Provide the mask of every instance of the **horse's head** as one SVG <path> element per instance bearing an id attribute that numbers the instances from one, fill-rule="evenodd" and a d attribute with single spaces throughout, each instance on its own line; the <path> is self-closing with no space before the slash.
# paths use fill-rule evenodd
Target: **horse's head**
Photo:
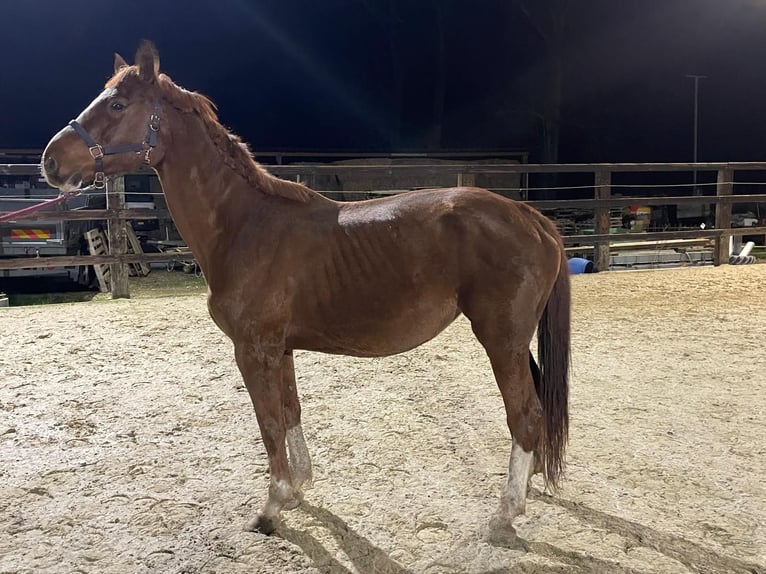
<path id="1" fill-rule="evenodd" d="M 42 158 L 42 172 L 49 184 L 65 191 L 72 191 L 86 185 L 104 186 L 104 177 L 135 171 L 143 164 L 155 165 L 165 155 L 160 130 L 161 112 L 159 59 L 156 48 L 151 42 L 143 41 L 137 52 L 135 65 L 129 66 L 121 56 L 115 54 L 114 75 L 106 84 L 105 88 L 76 119 L 56 134 L 47 145 Z"/>

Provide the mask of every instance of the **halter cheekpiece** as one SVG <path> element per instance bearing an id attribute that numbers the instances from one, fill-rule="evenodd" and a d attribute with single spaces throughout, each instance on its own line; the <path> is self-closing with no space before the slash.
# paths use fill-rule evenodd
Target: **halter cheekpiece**
<path id="1" fill-rule="evenodd" d="M 153 112 L 150 116 L 146 136 L 140 144 L 126 144 L 111 146 L 103 146 L 97 143 L 80 123 L 76 120 L 70 121 L 68 125 L 73 128 L 85 143 L 96 165 L 94 180 L 92 186 L 98 189 L 104 188 L 106 180 L 103 165 L 103 156 L 134 152 L 144 154 L 143 162 L 149 165 L 151 160 L 150 156 L 151 152 L 157 144 L 157 136 L 160 126 L 160 107 L 159 102 L 155 102 Z"/>

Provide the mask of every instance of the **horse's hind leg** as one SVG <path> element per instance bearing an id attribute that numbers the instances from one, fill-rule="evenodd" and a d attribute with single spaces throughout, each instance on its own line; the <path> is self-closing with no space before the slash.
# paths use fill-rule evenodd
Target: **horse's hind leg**
<path id="1" fill-rule="evenodd" d="M 517 541 L 512 523 L 516 516 L 525 513 L 527 485 L 534 463 L 534 452 L 539 443 L 542 419 L 542 410 L 534 385 L 529 359 L 529 346 L 534 330 L 534 318 L 528 320 L 529 313 L 499 313 L 496 306 L 493 312 L 467 314 L 471 320 L 474 332 L 488 354 L 498 386 L 504 402 L 508 425 L 513 439 L 507 484 L 502 494 L 499 509 L 491 519 L 489 527 L 489 541 L 495 544 L 512 545 Z"/>
<path id="2" fill-rule="evenodd" d="M 310 488 L 313 479 L 311 460 L 301 426 L 301 410 L 295 377 L 293 356 L 292 351 L 287 351 L 283 359 L 282 364 L 283 403 L 285 416 L 286 438 L 289 455 L 289 465 L 293 486 L 295 499 L 286 503 L 287 510 L 297 507 L 302 500 L 302 488 Z"/>
<path id="3" fill-rule="evenodd" d="M 542 418 L 542 410 L 533 383 L 526 351 L 518 351 L 501 358 L 490 356 L 495 376 L 505 404 L 508 425 L 513 438 L 509 466 L 509 472 L 507 484 L 501 496 L 499 508 L 491 520 L 489 536 L 491 542 L 504 545 L 513 543 L 515 539 L 515 530 L 512 524 L 514 519 L 525 512 L 526 505 L 527 485 L 534 466 L 534 452 L 539 442 Z"/>

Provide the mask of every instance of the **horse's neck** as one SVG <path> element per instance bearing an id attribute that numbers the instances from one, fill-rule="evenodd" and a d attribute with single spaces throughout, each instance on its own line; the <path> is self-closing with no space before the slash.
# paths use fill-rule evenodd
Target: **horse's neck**
<path id="1" fill-rule="evenodd" d="M 242 206 L 254 207 L 261 196 L 242 176 L 224 163 L 221 151 L 215 147 L 200 119 L 190 114 L 180 114 L 176 121 L 184 121 L 184 133 L 176 135 L 156 169 L 174 222 L 183 239 L 191 249 L 204 271 L 210 267 L 209 263 L 217 256 L 216 249 L 220 249 L 222 238 L 230 234 L 247 215 Z M 237 200 L 243 194 L 249 194 L 248 198 Z"/>

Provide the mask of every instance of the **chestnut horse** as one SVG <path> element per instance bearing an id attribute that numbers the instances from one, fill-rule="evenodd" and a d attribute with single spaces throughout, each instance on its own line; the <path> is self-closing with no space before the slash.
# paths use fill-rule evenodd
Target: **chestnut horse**
<path id="1" fill-rule="evenodd" d="M 144 162 L 156 170 L 177 228 L 198 261 L 208 284 L 208 307 L 213 320 L 234 343 L 236 361 L 253 404 L 269 460 L 270 486 L 264 508 L 247 527 L 268 534 L 279 526 L 281 509 L 298 506 L 313 474 L 302 430 L 292 351 L 298 349 L 363 357 L 376 357 L 405 352 L 433 338 L 463 313 L 488 354 L 504 403 L 512 440 L 508 479 L 497 512 L 490 521 L 490 539 L 501 543 L 514 540 L 513 518 L 524 512 L 528 479 L 534 471 L 543 471 L 547 486 L 556 487 L 563 470 L 568 428 L 568 376 L 570 321 L 570 290 L 567 261 L 560 236 L 551 221 L 529 206 L 481 189 L 461 188 L 414 191 L 383 199 L 343 203 L 333 201 L 302 185 L 273 177 L 255 161 L 247 147 L 218 122 L 212 103 L 202 95 L 185 90 L 160 73 L 157 50 L 148 41 L 140 45 L 133 66 L 115 54 L 115 68 L 103 91 L 80 115 L 51 139 L 43 155 L 42 168 L 47 181 L 67 192 L 88 185 L 102 186 L 106 177 L 134 171 Z M 530 344 L 537 328 L 540 369 L 530 353 Z"/>

